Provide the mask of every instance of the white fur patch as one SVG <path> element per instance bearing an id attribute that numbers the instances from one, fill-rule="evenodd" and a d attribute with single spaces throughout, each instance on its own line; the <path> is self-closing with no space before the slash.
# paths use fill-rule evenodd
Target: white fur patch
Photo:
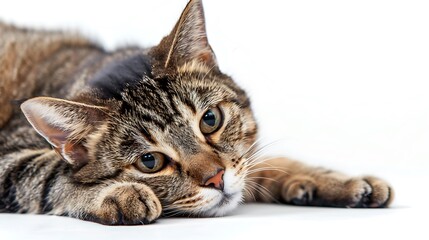
<path id="1" fill-rule="evenodd" d="M 201 194 L 206 202 L 197 211 L 201 212 L 203 216 L 224 216 L 232 210 L 236 208 L 243 199 L 243 195 L 242 191 L 244 187 L 244 183 L 243 179 L 238 177 L 234 175 L 234 170 L 226 169 L 224 176 L 224 191 L 222 194 L 220 191 L 213 189 L 202 189 Z"/>

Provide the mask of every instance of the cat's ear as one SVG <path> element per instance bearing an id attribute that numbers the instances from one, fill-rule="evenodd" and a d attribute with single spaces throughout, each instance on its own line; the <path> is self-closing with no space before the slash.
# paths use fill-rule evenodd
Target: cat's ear
<path id="1" fill-rule="evenodd" d="M 180 18 L 172 31 L 168 36 L 164 37 L 158 46 L 152 49 L 151 53 L 163 68 L 173 67 L 177 67 L 189 62 L 196 61 L 204 64 L 210 67 L 217 66 L 216 58 L 210 46 L 207 38 L 203 6 L 201 0 L 190 0 L 186 7 L 182 13 Z"/>
<path id="2" fill-rule="evenodd" d="M 62 158 L 75 167 L 80 167 L 88 163 L 88 152 L 82 140 L 94 131 L 106 117 L 106 109 L 99 107 L 60 99 L 44 97 L 38 97 L 25 101 L 21 106 L 22 111 L 30 123 L 39 134 L 45 138 L 62 157 Z"/>

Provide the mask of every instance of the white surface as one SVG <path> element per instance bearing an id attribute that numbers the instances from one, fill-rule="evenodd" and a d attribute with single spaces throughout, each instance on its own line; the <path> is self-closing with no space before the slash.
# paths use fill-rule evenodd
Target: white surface
<path id="1" fill-rule="evenodd" d="M 329 239 L 428 239 L 429 235 L 421 230 L 427 225 L 422 222 L 411 225 L 405 224 L 408 219 L 412 219 L 418 216 L 417 210 L 401 209 L 366 210 L 315 208 L 284 207 L 272 205 L 266 206 L 253 205 L 244 207 L 235 212 L 234 216 L 212 219 L 174 219 L 160 220 L 157 224 L 144 226 L 131 226 L 111 227 L 65 218 L 56 217 L 22 216 L 9 216 L 6 224 L 2 222 L 2 227 L 9 227 L 8 231 L 0 230 L 3 239 L 30 239 L 35 240 L 58 239 L 64 240 L 87 239 L 185 239 L 292 239 L 296 238 L 303 239 L 312 239 L 316 238 Z M 403 219 L 400 226 L 396 219 Z"/>
<path id="2" fill-rule="evenodd" d="M 202 239 L 206 240 L 217 239 L 318 239 L 414 239 L 428 239 L 427 226 L 427 220 L 428 208 L 425 202 L 429 196 L 427 192 L 418 193 L 414 183 L 419 181 L 428 182 L 429 177 L 421 177 L 399 174 L 397 181 L 393 181 L 397 191 L 398 197 L 393 207 L 388 209 L 346 209 L 307 207 L 265 204 L 251 204 L 240 207 L 228 216 L 220 218 L 184 218 L 160 219 L 154 225 L 140 226 L 105 226 L 98 224 L 69 218 L 52 216 L 4 214 L 0 215 L 0 240 L 16 240 L 20 239 L 43 240 L 53 239 L 70 240 L 103 239 L 107 240 L 128 239 Z"/>
<path id="3" fill-rule="evenodd" d="M 142 239 L 173 238 L 193 239 L 197 237 L 206 239 L 233 238 L 273 238 L 278 234 L 284 234 L 286 238 L 313 238 L 317 236 L 334 239 L 382 238 L 397 237 L 415 239 L 428 239 L 424 216 L 428 214 L 426 185 L 429 179 L 429 5 L 428 1 L 363 0 L 359 1 L 273 1 L 205 0 L 208 35 L 222 69 L 236 79 L 251 95 L 256 116 L 260 122 L 262 140 L 267 143 L 279 140 L 268 152 L 285 155 L 316 165 L 322 165 L 345 171 L 352 174 L 371 173 L 387 179 L 396 188 L 396 199 L 392 209 L 374 210 L 356 210 L 253 205 L 242 207 L 228 217 L 213 219 L 165 219 L 152 226 L 128 227 L 107 227 L 71 219 L 45 216 L 24 216 L 0 214 L 0 239 L 70 239 L 74 238 L 111 239 L 138 237 Z M 71 1 L 67 4 L 62 1 L 12 1 L 0 0 L 0 18 L 25 25 L 79 29 L 111 48 L 127 43 L 136 43 L 147 46 L 153 45 L 169 32 L 186 4 L 186 0 L 118 1 Z"/>

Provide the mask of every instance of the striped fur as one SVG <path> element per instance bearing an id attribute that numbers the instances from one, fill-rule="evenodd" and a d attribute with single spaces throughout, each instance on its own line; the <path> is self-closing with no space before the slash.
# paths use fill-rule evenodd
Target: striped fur
<path id="1" fill-rule="evenodd" d="M 247 95 L 231 78 L 220 71 L 206 36 L 202 3 L 198 0 L 191 0 L 173 30 L 157 46 L 147 49 L 131 47 L 108 52 L 96 44 L 76 34 L 24 29 L 0 23 L 0 106 L 0 135 L 0 212 L 53 214 L 67 216 L 108 224 L 148 224 L 162 215 L 223 216 L 243 200 L 277 201 L 302 205 L 369 207 L 387 206 L 391 201 L 393 192 L 387 184 L 373 177 L 349 178 L 340 174 L 309 167 L 286 159 L 272 161 L 269 166 L 286 167 L 290 174 L 276 171 L 262 163 L 255 163 L 257 127 Z M 164 167 L 156 173 L 145 173 L 136 168 L 136 162 L 147 152 L 160 152 L 170 157 Z M 224 118 L 219 130 L 209 135 L 203 135 L 198 124 L 206 110 L 215 106 L 221 109 Z M 220 169 L 224 170 L 222 191 L 205 185 L 207 179 L 217 174 Z M 269 179 L 278 180 L 275 185 Z"/>

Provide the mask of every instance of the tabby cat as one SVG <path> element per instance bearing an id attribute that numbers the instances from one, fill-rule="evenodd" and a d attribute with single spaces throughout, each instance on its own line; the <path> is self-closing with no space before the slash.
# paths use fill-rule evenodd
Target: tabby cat
<path id="1" fill-rule="evenodd" d="M 0 212 L 63 215 L 110 225 L 123 224 L 148 224 L 163 216 L 180 215 L 203 216 L 223 216 L 243 201 L 256 201 L 318 206 L 347 207 L 386 207 L 392 202 L 393 190 L 382 180 L 371 176 L 354 178 L 328 170 L 312 167 L 284 158 L 267 159 L 260 161 L 257 140 L 257 127 L 247 95 L 231 78 L 220 71 L 206 35 L 204 15 L 201 0 L 190 0 L 171 33 L 162 39 L 158 46 L 146 49 L 130 47 L 109 51 L 79 35 L 63 32 L 23 29 L 0 22 Z"/>

